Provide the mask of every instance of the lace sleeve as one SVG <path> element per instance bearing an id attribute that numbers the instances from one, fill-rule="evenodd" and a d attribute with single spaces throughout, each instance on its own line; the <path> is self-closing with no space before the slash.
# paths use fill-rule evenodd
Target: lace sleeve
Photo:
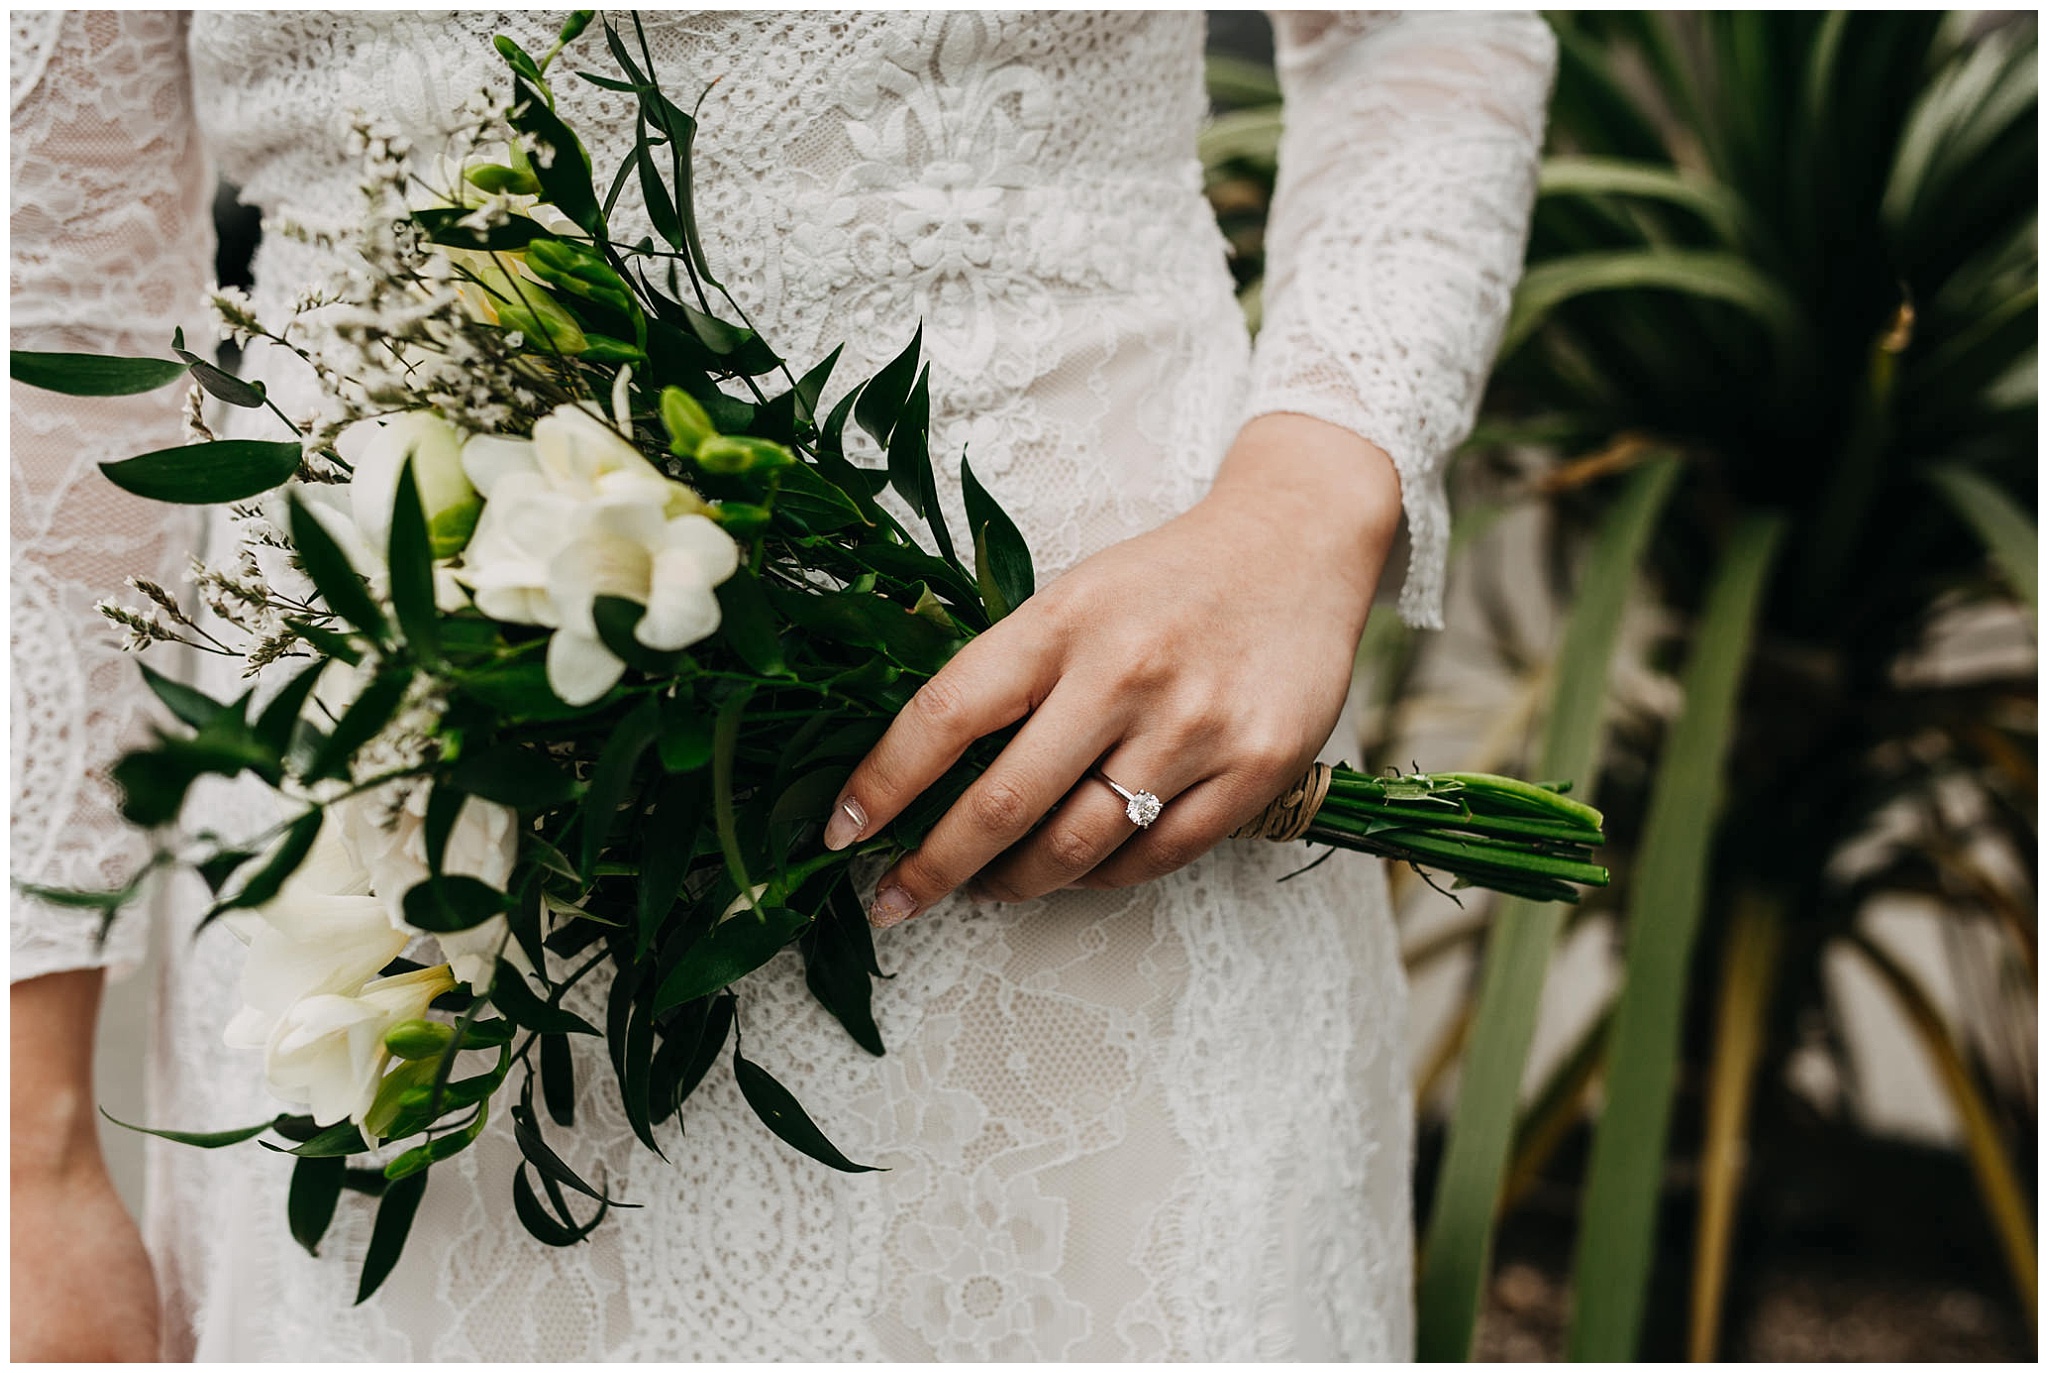
<path id="1" fill-rule="evenodd" d="M 1379 16 L 1323 12 L 1274 14 L 1278 71 L 1286 102 L 1279 180 L 1268 228 L 1264 322 L 1255 355 L 1250 415 L 1291 410 L 1339 425 L 1373 441 L 1393 458 L 1401 478 L 1412 553 L 1399 611 L 1410 624 L 1439 628 L 1450 523 L 1441 474 L 1446 459 L 1470 431 L 1522 261 L 1555 56 L 1555 37 L 1533 14 L 1432 12 Z"/>
<path id="2" fill-rule="evenodd" d="M 185 16 L 159 12 L 13 12 L 10 50 L 12 347 L 42 350 L 166 354 L 171 328 L 190 319 L 211 271 L 210 177 L 197 145 L 184 52 Z M 176 391 L 100 402 L 58 396 L 11 383 L 11 864 L 15 882 L 93 888 L 115 886 L 131 873 L 142 845 L 119 821 L 107 766 L 147 714 L 140 677 L 94 603 L 125 593 L 126 577 L 154 574 L 172 586 L 199 533 L 195 516 L 127 496 L 97 474 L 96 462 L 179 443 L 182 429 Z M 96 945 L 96 915 L 16 895 L 12 899 L 10 978 L 17 981 L 59 970 L 138 962 L 145 931 L 138 915 L 123 916 L 104 949 Z"/>

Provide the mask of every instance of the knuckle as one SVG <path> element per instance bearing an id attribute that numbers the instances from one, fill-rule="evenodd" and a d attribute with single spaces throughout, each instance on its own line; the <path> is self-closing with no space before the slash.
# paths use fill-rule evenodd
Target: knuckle
<path id="1" fill-rule="evenodd" d="M 1002 835 L 1021 833 L 1033 818 L 1029 813 L 1029 798 L 1016 784 L 1000 776 L 985 775 L 969 792 L 970 816 L 975 825 L 984 831 Z"/>
<path id="2" fill-rule="evenodd" d="M 1147 865 L 1151 876 L 1163 875 L 1189 865 L 1207 853 L 1215 840 L 1205 833 L 1173 833 L 1159 836 L 1147 854 Z"/>
<path id="3" fill-rule="evenodd" d="M 970 705 L 966 694 L 956 681 L 942 673 L 928 681 L 916 693 L 911 703 L 922 721 L 939 732 L 949 736 L 959 734 L 967 729 L 970 712 Z"/>
<path id="4" fill-rule="evenodd" d="M 953 884 L 945 878 L 938 865 L 921 849 L 906 856 L 898 865 L 892 879 L 921 904 L 928 904 L 949 892 Z"/>
<path id="5" fill-rule="evenodd" d="M 1101 856 L 1102 846 L 1096 838 L 1071 825 L 1061 825 L 1050 828 L 1045 834 L 1043 840 L 1048 858 L 1057 872 L 1070 874 L 1081 873 L 1094 866 Z"/>

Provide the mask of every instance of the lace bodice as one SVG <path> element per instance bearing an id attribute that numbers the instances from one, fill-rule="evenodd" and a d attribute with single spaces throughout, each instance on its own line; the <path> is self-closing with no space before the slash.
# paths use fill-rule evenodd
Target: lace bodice
<path id="1" fill-rule="evenodd" d="M 870 1061 L 809 1003 L 792 959 L 749 978 L 749 1045 L 855 1153 L 893 1168 L 868 1180 L 824 1174 L 757 1129 L 728 1083 L 709 1082 L 668 1167 L 638 1149 L 591 1072 L 561 1143 L 646 1205 L 573 1252 L 540 1251 L 504 1214 L 511 1142 L 495 1129 L 430 1191 L 412 1254 L 379 1299 L 350 1314 L 347 1277 L 368 1239 L 367 1211 L 348 1205 L 317 1262 L 281 1239 L 283 1171 L 241 1154 L 151 1153 L 152 1234 L 177 1346 L 205 1353 L 337 1357 L 1359 1357 L 1406 1352 L 1407 1135 L 1400 976 L 1376 869 L 1343 861 L 1277 888 L 1296 855 L 1239 844 L 1137 893 L 1067 894 L 1010 908 L 953 901 L 886 938 L 878 1011 L 891 1054 Z M 933 370 L 934 452 L 965 450 L 1024 527 L 1045 579 L 1099 548 L 1158 524 L 1197 499 L 1242 420 L 1272 410 L 1300 411 L 1363 433 L 1398 465 L 1413 547 L 1401 612 L 1436 622 L 1447 531 L 1440 467 L 1469 428 L 1520 260 L 1554 51 L 1548 29 L 1526 14 L 1277 15 L 1289 119 L 1271 228 L 1265 331 L 1249 348 L 1193 151 L 1204 102 L 1198 13 L 661 13 L 645 20 L 655 60 L 672 90 L 704 88 L 696 200 L 713 263 L 769 337 L 800 364 L 848 339 L 839 385 L 888 359 L 921 319 Z M 352 213 L 354 172 L 341 131 L 351 107 L 391 118 L 427 148 L 467 92 L 501 80 L 490 32 L 544 49 L 559 15 L 467 12 L 14 14 L 12 57 L 14 346 L 156 351 L 198 303 L 208 260 L 208 158 L 263 211 L 313 221 Z M 176 400 L 85 404 L 14 389 L 14 875 L 33 882 L 105 883 L 125 861 L 101 768 L 145 710 L 90 606 L 129 573 L 175 570 L 196 537 L 189 521 L 106 488 L 91 463 L 177 440 Z M 227 941 L 177 941 L 158 998 L 155 1115 L 186 1127 L 240 1124 L 270 1111 L 255 1069 L 217 1040 L 235 964 Z M 137 921 L 97 953 L 78 914 L 15 902 L 13 977 L 131 956 Z M 631 136 L 614 95 L 566 78 L 558 85 L 602 169 Z M 275 311 L 305 283 L 311 249 L 271 234 L 257 256 L 257 303 Z M 288 410 L 313 403 L 305 379 L 257 351 L 249 360 Z"/>

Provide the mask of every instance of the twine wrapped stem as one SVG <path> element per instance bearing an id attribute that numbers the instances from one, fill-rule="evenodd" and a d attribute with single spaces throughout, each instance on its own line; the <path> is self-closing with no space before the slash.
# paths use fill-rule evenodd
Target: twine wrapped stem
<path id="1" fill-rule="evenodd" d="M 1306 834 L 1329 791 L 1333 770 L 1329 765 L 1318 762 L 1311 764 L 1306 773 L 1252 819 L 1232 833 L 1231 838 L 1261 838 L 1277 842 L 1294 842 Z"/>

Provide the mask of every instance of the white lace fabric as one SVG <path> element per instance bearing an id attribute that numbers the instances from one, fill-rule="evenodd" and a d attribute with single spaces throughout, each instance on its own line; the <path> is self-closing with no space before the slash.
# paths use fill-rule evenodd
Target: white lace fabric
<path id="1" fill-rule="evenodd" d="M 174 1353 L 205 1357 L 366 1359 L 771 1358 L 1361 1358 L 1405 1356 L 1410 1340 L 1409 1138 L 1402 975 L 1377 867 L 1344 859 L 1279 887 L 1303 851 L 1239 842 L 1150 887 L 997 906 L 954 900 L 883 936 L 876 1013 L 890 1053 L 870 1059 L 813 1002 L 789 953 L 742 984 L 747 1052 L 785 1082 L 847 1153 L 890 1172 L 841 1176 L 795 1154 L 754 1121 L 724 1068 L 714 1070 L 655 1159 L 630 1137 L 600 1044 L 580 1045 L 575 1129 L 547 1128 L 554 1146 L 628 1202 L 585 1246 L 545 1250 L 512 1219 L 508 1183 L 519 1154 L 500 1120 L 469 1153 L 436 1168 L 404 1262 L 372 1302 L 350 1307 L 372 1211 L 350 1195 L 316 1260 L 286 1236 L 281 1161 L 249 1150 L 151 1149 L 150 1226 Z M 1415 546 L 1403 613 L 1430 621 L 1442 572 L 1441 463 L 1469 427 L 1524 235 L 1553 47 L 1527 16 L 1279 17 L 1280 63 L 1290 102 L 1264 335 L 1249 350 L 1193 152 L 1203 101 L 1199 15 L 1126 13 L 663 14 L 647 16 L 649 46 L 666 85 L 704 100 L 697 203 L 712 260 L 757 322 L 800 366 L 849 341 L 831 397 L 893 355 L 921 318 L 933 371 L 934 453 L 967 455 L 1025 529 L 1042 579 L 1191 505 L 1249 414 L 1295 410 L 1355 429 L 1396 459 Z M 356 199 L 340 129 L 349 106 L 391 117 L 428 148 L 466 91 L 503 82 L 489 33 L 545 48 L 558 15 L 315 12 L 162 16 L 15 15 L 15 344 L 107 348 L 155 349 L 205 279 L 200 142 L 251 202 L 309 220 L 349 215 Z M 101 766 L 140 707 L 133 683 L 94 644 L 89 602 L 185 551 L 190 532 L 90 486 L 90 460 L 176 441 L 175 402 L 156 396 L 97 411 L 16 389 L 15 849 L 54 876 L 119 874 Z M 172 939 L 157 994 L 151 1105 L 156 1122 L 190 1129 L 244 1124 L 272 1113 L 256 1064 L 220 1044 L 241 950 L 213 936 Z M 75 914 L 16 902 L 14 976 L 93 961 Z M 630 145 L 620 98 L 564 77 L 560 99 L 604 170 Z M 258 304 L 277 310 L 317 263 L 272 235 L 257 259 Z M 222 786 L 204 804 L 223 832 L 261 823 L 261 796 Z M 311 404 L 305 378 L 256 354 L 252 363 L 291 413 Z M 37 612 L 69 634 L 24 636 L 23 584 L 55 583 Z M 38 505 L 25 540 L 23 489 L 76 493 Z M 181 935 L 200 908 L 186 893 L 166 914 Z M 942 500 L 958 520 L 958 481 L 941 462 Z"/>

